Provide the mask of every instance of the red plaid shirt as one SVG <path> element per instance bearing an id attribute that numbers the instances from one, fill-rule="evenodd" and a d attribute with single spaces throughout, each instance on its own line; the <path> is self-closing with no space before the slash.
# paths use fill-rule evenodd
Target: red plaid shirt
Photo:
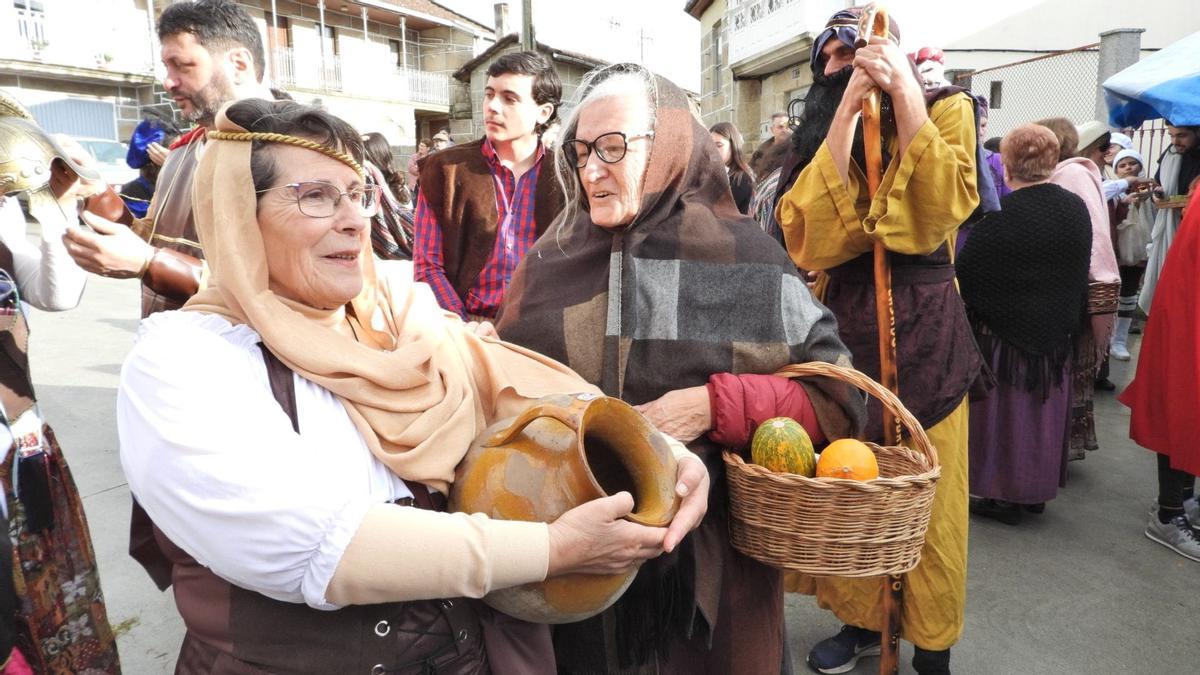
<path id="1" fill-rule="evenodd" d="M 490 141 L 486 139 L 482 146 L 482 152 L 490 167 L 495 188 L 498 229 L 492 253 L 466 298 L 459 298 L 445 272 L 441 229 L 425 199 L 423 190 L 419 195 L 414 218 L 414 279 L 430 285 L 440 305 L 466 319 L 468 314 L 487 317 L 495 316 L 514 270 L 536 239 L 534 212 L 537 180 L 545 149 L 539 142 L 534 164 L 517 182 L 511 170 L 501 164 Z"/>

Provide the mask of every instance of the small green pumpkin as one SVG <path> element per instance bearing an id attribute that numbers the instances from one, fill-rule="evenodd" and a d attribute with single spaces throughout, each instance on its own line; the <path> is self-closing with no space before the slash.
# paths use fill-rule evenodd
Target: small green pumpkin
<path id="1" fill-rule="evenodd" d="M 752 462 L 777 473 L 791 473 L 810 477 L 814 477 L 816 461 L 812 441 L 803 427 L 795 420 L 785 417 L 767 419 L 756 429 L 751 445 L 751 458 Z"/>

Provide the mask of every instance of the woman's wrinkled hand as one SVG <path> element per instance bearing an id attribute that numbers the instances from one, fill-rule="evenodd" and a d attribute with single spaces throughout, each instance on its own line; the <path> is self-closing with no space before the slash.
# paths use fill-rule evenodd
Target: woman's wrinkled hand
<path id="1" fill-rule="evenodd" d="M 681 498 L 679 509 L 669 526 L 663 544 L 664 553 L 671 553 L 682 539 L 699 525 L 706 513 L 708 503 L 709 483 L 709 475 L 706 467 L 701 459 L 693 454 L 680 458 L 677 470 L 676 494 Z"/>
<path id="2" fill-rule="evenodd" d="M 663 541 L 669 531 L 665 528 L 644 526 L 623 520 L 634 509 L 634 500 L 628 491 L 593 500 L 569 510 L 549 525 L 550 539 L 550 556 L 547 577 L 573 573 L 600 574 L 621 574 L 633 570 L 644 561 L 659 556 L 663 551 Z"/>
<path id="3" fill-rule="evenodd" d="M 698 386 L 668 392 L 658 399 L 634 407 L 660 431 L 686 444 L 708 432 L 712 426 L 712 414 L 710 397 L 707 386 Z"/>

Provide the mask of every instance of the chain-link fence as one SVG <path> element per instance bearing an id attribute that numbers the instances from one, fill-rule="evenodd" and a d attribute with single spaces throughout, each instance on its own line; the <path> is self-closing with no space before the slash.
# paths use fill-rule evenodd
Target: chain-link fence
<path id="1" fill-rule="evenodd" d="M 989 105 L 988 137 L 1001 137 L 1020 125 L 1051 117 L 1065 117 L 1077 125 L 1095 119 L 1100 59 L 1100 42 L 998 66 L 955 74 L 954 83 L 969 88 L 973 95 L 986 97 Z M 1134 147 L 1145 157 L 1147 174 L 1153 175 L 1159 157 L 1169 142 L 1162 120 L 1153 120 L 1136 130 L 1126 129 L 1125 133 L 1133 139 Z"/>
<path id="2" fill-rule="evenodd" d="M 958 74 L 955 83 L 969 88 L 974 95 L 986 97 L 989 105 L 988 136 L 1002 136 L 1020 125 L 1051 117 L 1065 117 L 1078 124 L 1095 118 L 1099 44 L 1092 44 L 1070 50 L 1048 54 L 1000 66 Z"/>

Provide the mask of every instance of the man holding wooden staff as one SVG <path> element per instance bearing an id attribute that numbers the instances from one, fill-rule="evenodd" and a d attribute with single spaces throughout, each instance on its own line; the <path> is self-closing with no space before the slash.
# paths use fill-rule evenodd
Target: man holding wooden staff
<path id="1" fill-rule="evenodd" d="M 855 49 L 861 8 L 837 12 L 814 42 L 811 60 L 815 80 L 796 134 L 790 162 L 785 162 L 777 214 L 792 260 L 804 270 L 821 272 L 815 289 L 837 318 L 842 338 L 853 354 L 855 367 L 873 378 L 880 379 L 880 348 L 873 276 L 873 248 L 881 242 L 890 263 L 899 393 L 904 405 L 921 421 L 938 452 L 942 470 L 920 564 L 905 576 L 900 635 L 916 645 L 913 667 L 922 675 L 949 673 L 949 648 L 960 638 L 964 617 L 968 520 L 967 393 L 980 377 L 981 361 L 955 283 L 952 255 L 957 228 L 979 205 L 974 99 L 955 87 L 924 92 L 912 64 L 898 47 L 899 31 L 893 22 L 888 38 L 872 37 L 867 46 Z M 879 578 L 856 579 L 797 577 L 789 580 L 789 589 L 817 595 L 818 602 L 847 624 L 838 635 L 818 643 L 808 655 L 809 666 L 821 673 L 847 672 L 861 656 L 879 654 L 884 592 Z M 863 138 L 859 131 L 863 96 L 876 86 L 883 92 L 881 183 L 873 200 L 868 197 Z M 883 443 L 880 403 L 872 400 L 866 438 Z"/>

